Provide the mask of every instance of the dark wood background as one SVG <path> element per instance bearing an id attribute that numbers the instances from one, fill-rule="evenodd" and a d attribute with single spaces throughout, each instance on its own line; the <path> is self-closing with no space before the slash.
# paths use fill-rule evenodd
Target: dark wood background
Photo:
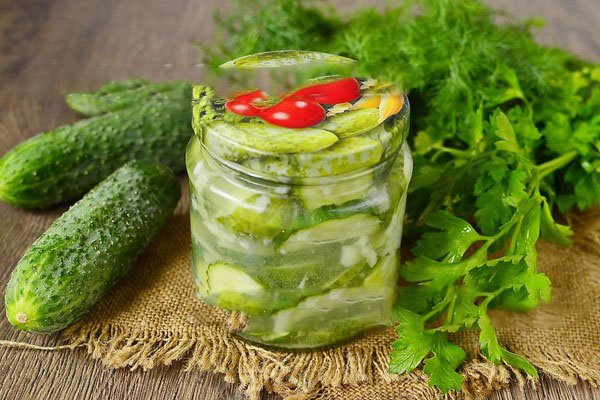
<path id="1" fill-rule="evenodd" d="M 132 77 L 202 80 L 201 56 L 189 43 L 196 42 L 210 44 L 214 27 L 212 16 L 213 10 L 231 7 L 227 1 L 211 0 L 0 0 L 0 156 L 29 136 L 76 119 L 63 102 L 64 94 L 71 91 L 93 89 L 108 80 Z M 83 350 L 47 352 L 0 347 L 0 399 L 243 399 L 234 386 L 224 383 L 218 375 L 182 372 L 181 365 L 156 368 L 148 372 L 105 369 L 100 362 L 91 360 Z M 549 24 L 537 35 L 543 43 L 563 46 L 588 59 L 600 60 L 600 3 L 596 0 L 487 0 L 490 4 L 504 8 L 518 16 L 542 15 Z M 65 208 L 59 208 L 46 212 L 27 212 L 0 203 L 0 283 L 2 299 L 11 270 L 27 248 Z M 600 392 L 584 382 L 572 387 L 543 376 L 536 391 L 529 389 L 522 393 L 514 386 L 495 393 L 494 399 L 585 399 L 600 398 Z M 56 337 L 33 337 L 13 331 L 4 317 L 0 319 L 0 339 L 32 342 L 48 345 L 58 344 Z M 338 0 L 330 2 L 346 11 L 366 3 L 381 6 L 385 1 Z M 4 316 L 3 300 L 0 313 Z"/>

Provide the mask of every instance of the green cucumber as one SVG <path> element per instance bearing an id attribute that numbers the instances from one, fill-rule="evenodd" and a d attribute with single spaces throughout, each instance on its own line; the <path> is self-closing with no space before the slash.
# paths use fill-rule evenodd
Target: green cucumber
<path id="1" fill-rule="evenodd" d="M 267 239 L 274 239 L 289 230 L 293 225 L 297 211 L 294 203 L 288 199 L 277 197 L 269 196 L 265 194 L 254 194 L 246 199 L 236 208 L 229 214 L 216 218 L 219 222 L 234 232 L 245 234 L 255 237 Z"/>
<path id="2" fill-rule="evenodd" d="M 294 189 L 294 193 L 308 210 L 315 210 L 324 206 L 331 205 L 341 205 L 351 201 L 363 199 L 373 184 L 373 173 L 368 173 L 352 179 L 341 180 L 337 182 L 318 184 L 304 184 Z"/>
<path id="3" fill-rule="evenodd" d="M 320 151 L 308 152 L 303 152 L 296 154 L 283 154 L 276 156 L 266 156 L 244 160 L 243 164 L 250 169 L 255 171 L 282 176 L 293 177 L 317 177 L 338 175 L 373 166 L 380 161 L 383 151 L 380 141 L 364 137 L 351 137 L 340 141 Z"/>
<path id="4" fill-rule="evenodd" d="M 217 295 L 228 292 L 243 293 L 262 293 L 264 290 L 263 286 L 261 285 L 244 272 L 238 268 L 224 263 L 216 263 L 209 266 L 207 272 L 208 281 L 207 283 L 209 294 L 213 295 Z"/>
<path id="5" fill-rule="evenodd" d="M 234 59 L 220 65 L 219 68 L 251 69 L 256 68 L 266 68 L 313 63 L 338 64 L 350 64 L 356 62 L 355 60 L 338 55 L 304 50 L 278 50 L 251 54 Z"/>
<path id="6" fill-rule="evenodd" d="M 373 268 L 370 274 L 363 280 L 363 287 L 375 288 L 380 287 L 389 287 L 393 289 L 396 287 L 398 278 L 398 270 L 399 258 L 397 254 L 393 253 L 383 257 L 378 262 Z"/>
<path id="7" fill-rule="evenodd" d="M 78 198 L 122 165 L 133 159 L 142 159 L 159 162 L 178 172 L 183 170 L 186 144 L 192 133 L 190 126 L 191 113 L 189 103 L 190 95 L 189 90 L 184 93 L 188 100 L 152 100 L 133 108 L 129 108 L 80 121 L 72 125 L 63 126 L 33 137 L 10 150 L 0 160 L 0 200 L 13 205 L 29 208 L 42 208 Z"/>
<path id="8" fill-rule="evenodd" d="M 223 308 L 242 311 L 250 315 L 258 315 L 294 306 L 305 297 L 318 293 L 315 289 L 304 289 L 300 288 L 288 289 L 267 289 L 245 272 L 240 267 L 229 264 L 219 262 L 207 266 L 207 281 L 204 287 L 208 294 L 204 299 Z"/>
<path id="9" fill-rule="evenodd" d="M 180 194 L 180 187 L 172 171 L 160 164 L 141 162 L 130 162 L 116 171 L 74 205 L 51 225 L 46 232 L 35 241 L 17 265 L 6 288 L 6 313 L 9 321 L 14 327 L 24 331 L 43 333 L 55 332 L 73 323 L 92 307 L 105 292 L 130 269 L 134 261 L 168 219 L 177 204 Z"/>
<path id="10" fill-rule="evenodd" d="M 315 244 L 324 243 L 335 241 L 339 242 L 363 236 L 368 236 L 378 231 L 381 227 L 381 222 L 379 218 L 370 214 L 360 213 L 344 218 L 327 220 L 316 225 L 301 229 L 291 234 L 283 244 L 279 248 L 279 252 L 283 254 L 291 251 L 295 251 L 314 246 Z"/>
<path id="11" fill-rule="evenodd" d="M 357 332 L 374 327 L 390 324 L 393 320 L 393 303 L 395 298 L 393 289 L 386 287 L 373 288 L 369 287 L 355 287 L 349 288 L 334 289 L 322 295 L 308 297 L 294 307 L 282 310 L 270 315 L 253 316 L 248 319 L 248 323 L 244 330 L 236 333 L 237 335 L 272 346 L 286 348 L 313 348 L 326 345 L 355 336 Z"/>
<path id="12" fill-rule="evenodd" d="M 362 109 L 350 110 L 343 113 L 331 116 L 326 119 L 326 121 L 314 127 L 316 128 L 323 129 L 334 133 L 338 138 L 343 139 L 373 130 L 380 125 L 379 118 L 379 111 L 374 108 L 366 108 Z"/>
<path id="13" fill-rule="evenodd" d="M 104 85 L 97 91 L 93 93 L 73 93 L 65 96 L 65 100 L 70 108 L 82 115 L 89 116 L 95 116 L 125 109 L 129 109 L 138 107 L 145 102 L 152 100 L 171 100 L 180 101 L 187 105 L 190 100 L 189 92 L 190 88 L 190 84 L 186 82 L 175 81 L 167 82 L 151 82 L 141 79 L 131 79 L 122 81 L 111 81 Z"/>
<path id="14" fill-rule="evenodd" d="M 220 120 L 216 120 L 203 126 L 202 133 L 205 146 L 217 155 L 232 161 L 237 161 L 253 157 L 259 157 L 263 155 L 287 153 L 297 153 L 312 152 L 327 148 L 335 143 L 338 139 L 334 134 L 325 130 L 313 128 L 295 129 L 289 129 L 256 122 L 248 122 L 230 123 Z"/>

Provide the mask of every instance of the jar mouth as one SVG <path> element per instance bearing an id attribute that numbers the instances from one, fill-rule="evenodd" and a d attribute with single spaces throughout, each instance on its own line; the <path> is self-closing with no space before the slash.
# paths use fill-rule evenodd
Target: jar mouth
<path id="1" fill-rule="evenodd" d="M 226 158 L 214 151 L 204 140 L 204 129 L 196 134 L 192 139 L 198 141 L 204 158 L 216 166 L 223 167 L 226 171 L 235 173 L 241 178 L 249 181 L 273 184 L 312 186 L 323 185 L 359 178 L 385 168 L 396 159 L 406 141 L 408 131 L 410 106 L 408 98 L 404 95 L 404 102 L 400 111 L 391 116 L 369 131 L 353 137 L 359 137 L 379 131 L 385 131 L 390 137 L 388 145 L 382 145 L 382 153 L 378 161 L 366 167 L 360 167 L 340 173 L 307 175 L 280 174 L 262 171 L 248 166 L 245 159 L 237 161 Z M 247 158 L 251 160 L 258 160 L 262 157 L 269 157 L 276 161 L 281 157 L 289 156 L 289 153 L 279 154 L 267 154 L 260 157 Z M 310 152 L 294 154 L 312 154 Z M 346 140 L 340 138 L 340 142 Z"/>
<path id="2" fill-rule="evenodd" d="M 406 153 L 410 154 L 406 141 L 403 142 L 401 147 L 394 152 L 381 159 L 378 163 L 372 166 L 355 170 L 342 174 L 325 176 L 303 177 L 290 177 L 272 174 L 264 173 L 250 169 L 241 164 L 230 161 L 212 153 L 204 146 L 196 135 L 190 139 L 198 141 L 201 153 L 201 158 L 213 168 L 221 169 L 223 173 L 235 175 L 237 178 L 257 186 L 279 186 L 283 187 L 298 186 L 323 186 L 337 184 L 344 182 L 355 181 L 363 177 L 375 174 L 383 173 L 391 168 L 398 158 L 402 157 L 406 158 Z M 193 171 L 188 166 L 188 174 L 193 174 Z"/>

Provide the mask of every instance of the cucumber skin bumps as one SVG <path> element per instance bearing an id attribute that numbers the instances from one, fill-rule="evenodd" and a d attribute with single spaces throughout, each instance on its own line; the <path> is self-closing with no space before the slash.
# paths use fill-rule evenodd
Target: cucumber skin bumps
<path id="1" fill-rule="evenodd" d="M 15 206 L 27 208 L 43 208 L 77 199 L 125 163 L 134 159 L 160 162 L 177 172 L 183 171 L 186 144 L 193 131 L 190 126 L 191 114 L 191 86 L 184 82 L 153 83 L 140 80 L 109 82 L 97 92 L 67 95 L 67 104 L 76 111 L 91 117 L 72 124 L 59 127 L 37 135 L 16 146 L 0 158 L 0 200 Z"/>
<path id="2" fill-rule="evenodd" d="M 94 305 L 113 284 L 129 271 L 138 256 L 164 224 L 172 213 L 180 197 L 180 186 L 172 171 L 162 165 L 146 162 L 130 162 L 113 173 L 54 222 L 42 236 L 36 240 L 17 265 L 6 288 L 6 313 L 9 321 L 15 328 L 25 331 L 39 333 L 49 333 L 61 330 L 77 320 Z"/>

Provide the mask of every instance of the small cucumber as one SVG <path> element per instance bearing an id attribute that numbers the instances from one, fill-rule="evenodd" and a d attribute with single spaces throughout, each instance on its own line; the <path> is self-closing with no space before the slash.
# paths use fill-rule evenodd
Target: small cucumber
<path id="1" fill-rule="evenodd" d="M 239 267 L 229 264 L 219 262 L 207 266 L 207 281 L 202 287 L 207 291 L 204 298 L 207 302 L 216 304 L 224 308 L 242 311 L 250 315 L 261 315 L 267 312 L 292 307 L 305 297 L 316 294 L 318 290 L 297 288 L 289 289 L 267 289 Z"/>
<path id="2" fill-rule="evenodd" d="M 310 247 L 316 244 L 334 241 L 343 241 L 363 236 L 368 236 L 373 234 L 381 228 L 381 222 L 378 217 L 368 214 L 360 213 L 344 218 L 327 220 L 316 225 L 299 230 L 291 234 L 278 250 L 284 254 L 291 251 L 296 251 Z"/>
<path id="3" fill-rule="evenodd" d="M 217 120 L 203 126 L 203 140 L 207 147 L 217 155 L 233 161 L 242 160 L 248 158 L 271 154 L 312 152 L 324 149 L 334 144 L 338 139 L 334 134 L 325 130 L 312 128 L 296 129 L 289 129 L 256 122 L 242 122 L 235 124 Z"/>
<path id="4" fill-rule="evenodd" d="M 236 333 L 240 336 L 272 346 L 286 348 L 316 348 L 354 336 L 358 332 L 377 326 L 388 325 L 393 321 L 394 290 L 388 287 L 373 288 L 369 287 L 346 288 L 334 289 L 324 294 L 306 298 L 294 307 L 282 310 L 270 315 L 265 314 L 249 318 L 248 323 L 244 330 Z"/>
<path id="5" fill-rule="evenodd" d="M 366 137 L 351 137 L 339 141 L 328 147 L 319 151 L 309 152 L 302 152 L 298 154 L 283 154 L 276 156 L 265 156 L 246 160 L 242 163 L 250 169 L 260 172 L 282 176 L 295 177 L 317 177 L 338 175 L 373 166 L 379 162 L 383 154 L 383 150 L 380 142 Z"/>
<path id="6" fill-rule="evenodd" d="M 43 208 L 78 198 L 128 161 L 135 159 L 159 162 L 178 172 L 183 170 L 185 165 L 184 159 L 186 144 L 193 132 L 190 126 L 191 114 L 191 91 L 188 87 L 175 97 L 149 99 L 145 94 L 140 99 L 140 104 L 66 125 L 35 136 L 16 146 L 0 158 L 0 200 L 16 206 L 30 208 Z M 97 103 L 95 112 L 99 111 L 100 107 Z"/>
<path id="7" fill-rule="evenodd" d="M 95 116 L 105 114 L 110 112 L 139 107 L 141 104 L 150 100 L 181 100 L 189 102 L 189 98 L 190 84 L 186 82 L 175 81 L 169 82 L 152 82 L 141 79 L 132 79 L 120 81 L 112 81 L 105 84 L 97 91 L 93 93 L 72 93 L 65 96 L 65 100 L 70 108 L 82 115 L 89 116 Z"/>
<path id="8" fill-rule="evenodd" d="M 349 111 L 329 117 L 326 121 L 315 127 L 332 132 L 341 139 L 348 138 L 374 129 L 380 125 L 379 118 L 379 111 L 374 108 L 363 108 Z"/>
<path id="9" fill-rule="evenodd" d="M 337 64 L 350 64 L 356 62 L 355 60 L 338 55 L 311 51 L 295 50 L 278 50 L 252 54 L 240 57 L 229 61 L 219 66 L 221 68 L 249 69 L 258 68 L 267 68 L 293 65 L 314 63 Z"/>
<path id="10" fill-rule="evenodd" d="M 180 187 L 172 171 L 158 163 L 130 162 L 116 171 L 74 205 L 51 225 L 43 235 L 36 240 L 17 265 L 6 288 L 6 313 L 9 321 L 14 327 L 24 331 L 43 333 L 55 332 L 66 327 L 76 321 L 96 303 L 103 293 L 128 271 L 137 257 L 167 220 L 177 204 L 180 194 Z"/>
<path id="11" fill-rule="evenodd" d="M 299 198 L 304 206 L 309 210 L 315 210 L 321 207 L 331 205 L 341 205 L 351 201 L 363 199 L 373 185 L 373 174 L 369 173 L 352 179 L 341 180 L 338 182 L 326 183 L 318 185 L 310 184 L 299 185 L 294 191 L 295 195 Z"/>

